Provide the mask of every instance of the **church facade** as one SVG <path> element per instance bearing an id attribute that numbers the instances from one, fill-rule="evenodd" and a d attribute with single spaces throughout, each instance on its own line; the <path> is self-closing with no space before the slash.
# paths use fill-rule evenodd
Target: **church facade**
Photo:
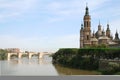
<path id="1" fill-rule="evenodd" d="M 80 48 L 83 48 L 89 46 L 93 46 L 97 45 L 104 44 L 111 47 L 119 47 L 120 45 L 120 41 L 118 32 L 116 30 L 115 37 L 115 38 L 112 37 L 110 27 L 109 29 L 109 24 L 107 24 L 107 27 L 106 32 L 103 28 L 102 30 L 102 26 L 99 21 L 98 28 L 99 29 L 95 32 L 93 31 L 92 33 L 91 28 L 91 16 L 89 14 L 89 10 L 88 6 L 86 6 L 84 18 L 83 16 L 83 24 L 81 24 L 80 35 Z"/>

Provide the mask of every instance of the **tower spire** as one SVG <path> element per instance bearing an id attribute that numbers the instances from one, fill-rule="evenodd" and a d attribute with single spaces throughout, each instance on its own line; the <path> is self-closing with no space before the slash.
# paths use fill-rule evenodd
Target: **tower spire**
<path id="1" fill-rule="evenodd" d="M 116 29 L 115 38 L 114 40 L 119 40 L 119 35 Z"/>
<path id="2" fill-rule="evenodd" d="M 107 21 L 107 31 L 110 31 L 109 25 L 109 21 Z"/>
<path id="3" fill-rule="evenodd" d="M 109 26 L 109 21 L 107 21 L 107 26 Z"/>
<path id="4" fill-rule="evenodd" d="M 93 29 L 93 37 L 95 37 L 95 31 Z"/>
<path id="5" fill-rule="evenodd" d="M 102 35 L 105 36 L 104 26 L 103 28 Z"/>
<path id="6" fill-rule="evenodd" d="M 83 47 L 91 45 L 91 18 L 89 14 L 89 12 L 87 4 L 86 3 L 85 14 L 83 20 L 84 20 L 83 24 L 84 23 L 83 27 L 84 25 L 83 38 L 84 42 Z"/>
<path id="7" fill-rule="evenodd" d="M 101 24 L 99 19 L 99 21 L 98 30 L 101 31 Z"/>
<path id="8" fill-rule="evenodd" d="M 117 28 L 116 30 L 116 34 L 118 34 Z"/>
<path id="9" fill-rule="evenodd" d="M 99 26 L 100 24 L 100 19 L 99 21 Z"/>
<path id="10" fill-rule="evenodd" d="M 86 3 L 86 10 L 85 15 L 89 15 L 89 12 L 88 3 Z"/>

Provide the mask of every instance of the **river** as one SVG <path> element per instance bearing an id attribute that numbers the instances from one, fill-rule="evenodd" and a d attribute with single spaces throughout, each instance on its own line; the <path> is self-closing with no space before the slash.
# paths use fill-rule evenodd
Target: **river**
<path id="1" fill-rule="evenodd" d="M 27 57 L 24 57 L 21 59 L 14 58 L 8 61 L 6 61 L 8 60 L 0 61 L 0 76 L 52 76 L 67 75 L 96 75 L 100 73 L 93 71 L 82 70 L 67 68 L 68 67 L 63 67 L 59 65 L 53 65 L 52 62 L 52 57 L 50 57 L 47 55 L 42 59 L 37 59 L 37 57 L 35 56 L 32 57 L 32 59 L 28 59 Z"/>

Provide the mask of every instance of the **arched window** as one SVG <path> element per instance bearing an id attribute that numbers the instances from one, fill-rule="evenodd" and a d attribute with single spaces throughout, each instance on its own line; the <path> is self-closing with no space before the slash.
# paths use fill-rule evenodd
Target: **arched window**
<path id="1" fill-rule="evenodd" d="M 89 35 L 87 35 L 87 40 L 89 40 Z"/>
<path id="2" fill-rule="evenodd" d="M 89 27 L 89 22 L 87 20 L 87 27 Z"/>
<path id="3" fill-rule="evenodd" d="M 84 20 L 84 25 L 86 28 L 86 22 Z"/>

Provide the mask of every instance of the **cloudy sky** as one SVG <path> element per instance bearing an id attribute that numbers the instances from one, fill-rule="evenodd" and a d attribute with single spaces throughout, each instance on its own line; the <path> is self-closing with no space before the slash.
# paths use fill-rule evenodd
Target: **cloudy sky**
<path id="1" fill-rule="evenodd" d="M 109 21 L 111 32 L 112 30 L 113 37 L 117 28 L 117 30 L 120 34 L 120 4 L 119 6 L 120 0 L 0 0 L 0 48 L 20 48 L 21 50 L 38 51 L 56 51 L 60 48 L 78 48 L 79 46 L 79 31 L 81 27 L 82 26 L 80 26 L 83 20 L 83 17 L 85 12 L 86 2 L 88 3 L 89 10 L 92 20 L 91 19 L 92 25 L 91 29 L 96 31 L 100 20 L 101 25 L 106 29 L 106 26 Z"/>

